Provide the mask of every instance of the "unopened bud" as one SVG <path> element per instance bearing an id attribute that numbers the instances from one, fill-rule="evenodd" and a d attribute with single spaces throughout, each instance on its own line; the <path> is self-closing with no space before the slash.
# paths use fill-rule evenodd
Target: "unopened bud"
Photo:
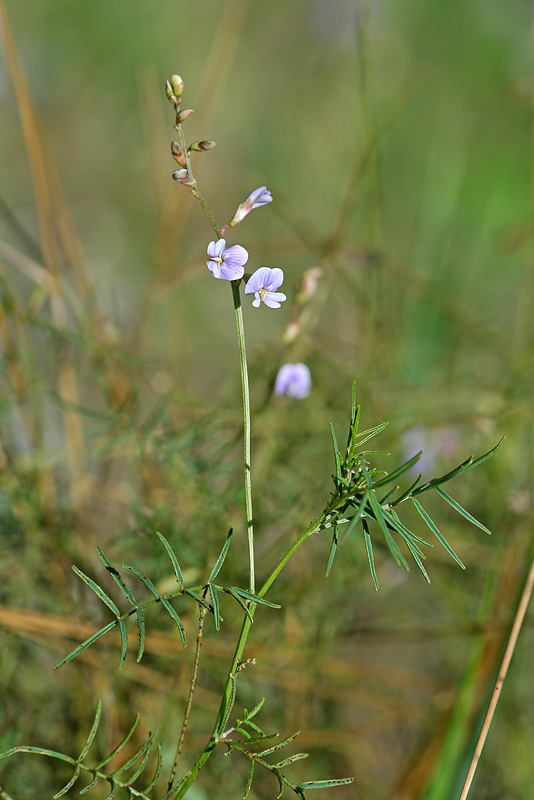
<path id="1" fill-rule="evenodd" d="M 202 140 L 197 142 L 192 143 L 188 148 L 189 151 L 200 151 L 198 152 L 210 150 L 216 146 L 216 142 L 209 140 Z"/>
<path id="2" fill-rule="evenodd" d="M 196 187 L 197 183 L 195 179 L 188 173 L 187 169 L 179 169 L 172 173 L 172 178 L 176 181 L 190 188 Z"/>
<path id="3" fill-rule="evenodd" d="M 186 119 L 194 113 L 194 109 L 184 109 L 177 114 L 176 121 L 176 125 L 178 125 L 185 121 L 185 119 Z"/>
<path id="4" fill-rule="evenodd" d="M 296 287 L 296 296 L 295 301 L 299 304 L 303 304 L 309 301 L 313 296 L 317 290 L 319 280 L 322 275 L 322 270 L 318 267 L 314 267 L 304 272 L 301 277 Z"/>
<path id="5" fill-rule="evenodd" d="M 184 154 L 178 142 L 173 141 L 171 144 L 171 151 L 173 156 L 176 161 L 180 166 L 185 167 L 186 165 L 186 159 Z"/>
<path id="6" fill-rule="evenodd" d="M 177 98 L 174 93 L 173 89 L 171 84 L 168 79 L 166 82 L 166 94 L 167 98 L 171 104 L 176 105 L 177 105 L 178 101 Z"/>
<path id="7" fill-rule="evenodd" d="M 180 97 L 183 91 L 184 86 L 182 78 L 178 74 L 173 74 L 171 77 L 170 82 L 175 95 L 178 97 Z"/>

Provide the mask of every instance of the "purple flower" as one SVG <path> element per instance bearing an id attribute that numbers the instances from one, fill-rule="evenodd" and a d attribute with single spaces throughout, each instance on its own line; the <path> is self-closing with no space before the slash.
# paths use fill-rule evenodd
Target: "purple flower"
<path id="1" fill-rule="evenodd" d="M 273 199 L 269 190 L 267 190 L 265 186 L 262 186 L 250 193 L 243 203 L 240 204 L 234 216 L 230 221 L 228 225 L 233 227 L 243 220 L 248 213 L 253 209 L 270 203 Z"/>
<path id="2" fill-rule="evenodd" d="M 220 239 L 216 242 L 212 241 L 209 245 L 207 251 L 210 260 L 206 262 L 208 267 L 215 278 L 227 280 L 234 280 L 242 278 L 244 273 L 244 265 L 248 259 L 248 252 L 241 245 L 236 245 L 226 248 L 226 243 L 224 239 Z"/>
<path id="3" fill-rule="evenodd" d="M 287 363 L 282 366 L 278 372 L 275 383 L 274 391 L 276 395 L 285 395 L 291 398 L 300 399 L 307 397 L 310 392 L 312 382 L 309 368 L 304 363 L 297 363 L 295 364 Z"/>
<path id="4" fill-rule="evenodd" d="M 275 291 L 282 285 L 284 278 L 284 272 L 279 268 L 261 267 L 252 274 L 246 285 L 245 294 L 255 294 L 255 298 L 252 303 L 254 307 L 259 307 L 262 301 L 271 308 L 279 308 L 281 303 L 287 299 L 285 294 Z"/>

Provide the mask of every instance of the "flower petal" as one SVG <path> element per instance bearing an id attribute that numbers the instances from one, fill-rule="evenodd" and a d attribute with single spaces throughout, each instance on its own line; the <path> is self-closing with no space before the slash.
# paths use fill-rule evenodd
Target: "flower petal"
<path id="1" fill-rule="evenodd" d="M 265 280 L 267 280 L 271 271 L 269 267 L 261 267 L 254 272 L 247 282 L 245 289 L 245 294 L 253 294 L 260 291 L 265 285 Z"/>
<path id="2" fill-rule="evenodd" d="M 223 255 L 224 262 L 231 267 L 241 267 L 248 261 L 248 253 L 246 249 L 238 244 L 224 250 Z"/>
<path id="3" fill-rule="evenodd" d="M 239 264 L 230 264 L 225 261 L 224 260 L 220 267 L 220 273 L 218 277 L 227 280 L 234 280 L 241 279 L 244 274 L 244 267 Z"/>
<path id="4" fill-rule="evenodd" d="M 259 308 L 261 304 L 261 299 L 259 293 L 257 293 L 255 298 L 252 303 L 253 306 L 257 308 Z"/>
<path id="5" fill-rule="evenodd" d="M 220 257 L 221 253 L 225 250 L 226 243 L 224 239 L 219 239 L 217 242 L 213 241 L 209 243 L 207 251 L 209 258 L 215 258 Z"/>
<path id="6" fill-rule="evenodd" d="M 274 268 L 270 270 L 270 275 L 268 281 L 264 282 L 264 287 L 268 292 L 274 291 L 279 288 L 282 284 L 284 280 L 284 274 L 282 269 L 278 268 Z"/>

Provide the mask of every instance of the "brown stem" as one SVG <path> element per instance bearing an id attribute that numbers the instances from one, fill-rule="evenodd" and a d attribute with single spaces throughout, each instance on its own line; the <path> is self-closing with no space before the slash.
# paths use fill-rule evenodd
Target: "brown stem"
<path id="1" fill-rule="evenodd" d="M 203 605 L 199 605 L 199 621 L 192 677 L 190 684 L 189 693 L 176 754 L 173 765 L 168 784 L 168 793 L 172 790 L 177 770 L 178 761 L 182 752 L 190 714 L 192 706 L 193 697 L 196 685 L 200 659 L 200 652 L 202 643 L 204 620 L 208 609 Z M 205 598 L 206 592 L 203 593 Z"/>

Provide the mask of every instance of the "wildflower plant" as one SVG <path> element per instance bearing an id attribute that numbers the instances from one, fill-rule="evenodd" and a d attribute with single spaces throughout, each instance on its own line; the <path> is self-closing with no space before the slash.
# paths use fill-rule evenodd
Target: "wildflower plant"
<path id="1" fill-rule="evenodd" d="M 16 746 L 0 755 L 3 759 L 18 753 L 32 753 L 58 759 L 72 767 L 71 779 L 53 795 L 56 799 L 69 793 L 83 775 L 90 780 L 80 791 L 84 794 L 100 783 L 109 785 L 109 799 L 119 792 L 130 798 L 173 800 L 184 797 L 216 750 L 245 761 L 242 797 L 247 798 L 259 773 L 271 773 L 278 785 L 278 797 L 290 793 L 305 800 L 310 791 L 350 785 L 352 777 L 312 778 L 297 783 L 292 777 L 291 766 L 309 755 L 291 750 L 299 730 L 282 739 L 262 726 L 262 697 L 251 710 L 239 710 L 240 675 L 256 661 L 244 653 L 258 605 L 275 612 L 280 606 L 270 592 L 281 572 L 300 547 L 315 534 L 329 537 L 325 571 L 329 576 L 344 535 L 357 535 L 368 560 L 372 580 L 378 591 L 379 583 L 373 548 L 378 539 L 384 542 L 396 564 L 408 571 L 411 557 L 426 580 L 430 580 L 424 562 L 433 543 L 411 528 L 401 512 L 409 505 L 417 511 L 427 532 L 461 568 L 465 567 L 423 504 L 425 495 L 434 493 L 466 520 L 486 533 L 490 531 L 442 487 L 483 462 L 497 451 L 503 440 L 477 459 L 471 456 L 442 475 L 422 482 L 422 474 L 411 475 L 423 454 L 419 452 L 389 472 L 377 466 L 377 459 L 389 454 L 369 448 L 369 442 L 385 430 L 384 422 L 362 431 L 354 384 L 345 444 L 340 446 L 334 427 L 330 426 L 333 453 L 332 486 L 307 526 L 295 536 L 266 574 L 257 579 L 251 467 L 251 409 L 241 287 L 256 309 L 263 304 L 276 311 L 287 296 L 279 291 L 285 278 L 281 267 L 260 266 L 251 274 L 244 272 L 250 256 L 245 247 L 225 240 L 226 232 L 241 223 L 251 211 L 274 202 L 265 185 L 251 192 L 224 226 L 219 226 L 198 187 L 191 164 L 192 155 L 213 149 L 215 142 L 206 139 L 187 145 L 183 126 L 193 110 L 181 108 L 184 81 L 175 74 L 166 84 L 167 97 L 174 110 L 177 139 L 170 148 L 178 167 L 173 174 L 174 180 L 189 190 L 207 216 L 215 238 L 207 245 L 207 266 L 213 278 L 229 282 L 237 336 L 243 407 L 243 446 L 244 522 L 241 530 L 229 530 L 210 569 L 201 581 L 189 581 L 181 557 L 167 537 L 154 530 L 154 537 L 168 559 L 176 583 L 172 591 L 157 589 L 157 576 L 149 576 L 135 565 L 113 565 L 100 547 L 97 552 L 102 568 L 115 583 L 117 599 L 76 566 L 74 572 L 104 606 L 111 619 L 58 662 L 55 669 L 63 668 L 111 631 L 118 631 L 121 644 L 117 667 L 123 667 L 130 647 L 127 624 L 131 617 L 137 628 L 136 661 L 144 658 L 146 635 L 146 611 L 154 606 L 172 618 L 180 644 L 186 648 L 189 638 L 177 607 L 192 603 L 199 617 L 193 666 L 184 716 L 172 764 L 164 764 L 163 750 L 154 731 L 119 768 L 110 765 L 132 738 L 138 717 L 118 745 L 102 758 L 90 757 L 102 714 L 101 702 L 97 701 L 94 722 L 78 755 L 71 755 L 34 746 Z M 232 599 L 242 616 L 241 627 L 223 685 L 211 732 L 193 764 L 182 772 L 180 764 L 198 678 L 205 621 L 210 616 L 217 631 L 223 623 L 220 608 L 222 596 Z M 302 401 L 312 390 L 310 371 L 304 363 L 285 363 L 279 369 L 273 393 Z M 237 542 L 247 541 L 248 575 L 244 585 L 229 585 L 225 580 L 225 562 Z M 254 318 L 261 325 L 261 314 Z"/>

